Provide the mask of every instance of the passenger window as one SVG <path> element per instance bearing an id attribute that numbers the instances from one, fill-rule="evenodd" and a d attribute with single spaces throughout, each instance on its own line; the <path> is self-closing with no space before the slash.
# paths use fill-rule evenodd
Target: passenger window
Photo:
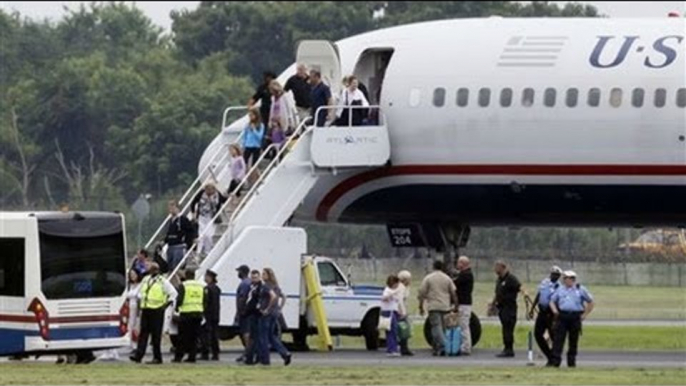
<path id="1" fill-rule="evenodd" d="M 554 107 L 556 102 L 556 89 L 552 88 L 547 88 L 544 93 L 544 105 L 547 107 Z"/>
<path id="2" fill-rule="evenodd" d="M 588 105 L 591 107 L 598 107 L 600 103 L 601 92 L 599 88 L 591 88 L 588 93 Z"/>
<path id="3" fill-rule="evenodd" d="M 644 89 L 640 88 L 635 88 L 632 93 L 632 106 L 639 108 L 643 106 L 644 101 L 645 93 Z"/>
<path id="4" fill-rule="evenodd" d="M 491 91 L 489 88 L 481 88 L 479 91 L 479 106 L 484 107 L 488 107 L 490 103 Z"/>
<path id="5" fill-rule="evenodd" d="M 686 106 L 686 88 L 680 88 L 677 92 L 676 102 L 677 106 L 681 108 L 685 108 Z"/>
<path id="6" fill-rule="evenodd" d="M 334 266 L 334 265 L 328 262 L 319 262 L 317 265 L 318 267 L 320 282 L 322 286 L 345 286 L 348 284 L 343 277 L 339 272 Z"/>
<path id="7" fill-rule="evenodd" d="M 571 108 L 576 107 L 578 102 L 578 89 L 574 88 L 572 88 L 567 90 L 566 99 L 566 105 Z"/>
<path id="8" fill-rule="evenodd" d="M 418 89 L 412 89 L 410 92 L 409 103 L 410 107 L 417 107 L 420 105 L 421 99 L 421 91 Z"/>
<path id="9" fill-rule="evenodd" d="M 445 100 L 446 92 L 445 88 L 437 88 L 434 90 L 433 97 L 433 102 L 434 106 L 439 107 L 443 107 L 445 103 Z"/>
<path id="10" fill-rule="evenodd" d="M 622 100 L 622 89 L 618 88 L 614 88 L 611 90 L 610 97 L 610 105 L 613 107 L 617 108 L 621 106 Z"/>
<path id="11" fill-rule="evenodd" d="M 0 258 L 0 296 L 10 296 L 23 297 L 25 294 L 25 284 L 24 280 L 25 276 L 25 239 L 21 238 L 0 238 L 0 251 L 2 251 L 2 258 Z"/>
<path id="12" fill-rule="evenodd" d="M 522 95 L 522 106 L 526 107 L 530 107 L 533 105 L 534 101 L 534 90 L 531 88 L 527 88 L 523 90 Z"/>
<path id="13" fill-rule="evenodd" d="M 655 90 L 655 94 L 654 103 L 655 107 L 661 108 L 665 106 L 666 102 L 666 90 L 662 88 L 660 88 Z"/>
<path id="14" fill-rule="evenodd" d="M 500 99 L 500 103 L 502 107 L 510 107 L 512 103 L 512 100 L 513 92 L 511 88 L 506 88 L 501 90 Z"/>
<path id="15" fill-rule="evenodd" d="M 456 102 L 459 107 L 465 107 L 468 105 L 469 91 L 467 88 L 459 88 L 457 94 L 457 98 Z"/>

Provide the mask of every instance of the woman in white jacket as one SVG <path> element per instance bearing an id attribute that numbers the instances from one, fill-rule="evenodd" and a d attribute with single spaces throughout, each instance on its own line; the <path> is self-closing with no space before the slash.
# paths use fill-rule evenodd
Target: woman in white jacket
<path id="1" fill-rule="evenodd" d="M 389 275 L 386 283 L 386 287 L 383 292 L 381 302 L 381 317 L 386 318 L 390 318 L 390 328 L 386 330 L 387 356 L 401 356 L 399 349 L 398 342 L 398 322 L 400 318 L 404 316 L 406 312 L 404 306 L 402 305 L 403 301 L 404 288 L 399 287 L 400 282 L 397 275 Z"/>
<path id="2" fill-rule="evenodd" d="M 291 93 L 285 93 L 281 85 L 277 80 L 272 80 L 269 86 L 270 91 L 272 95 L 271 100 L 272 100 L 269 118 L 269 136 L 273 143 L 281 144 L 289 131 L 295 129 L 298 124 L 297 112 Z"/>

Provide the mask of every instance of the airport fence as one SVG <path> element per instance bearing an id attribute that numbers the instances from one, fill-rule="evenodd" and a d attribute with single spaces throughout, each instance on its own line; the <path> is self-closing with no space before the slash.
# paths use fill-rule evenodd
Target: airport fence
<path id="1" fill-rule="evenodd" d="M 558 265 L 564 270 L 575 270 L 581 282 L 592 285 L 660 286 L 665 287 L 686 287 L 686 267 L 679 263 L 644 263 L 614 262 L 588 262 L 553 260 L 519 260 L 505 260 L 510 266 L 512 271 L 524 282 L 537 282 L 547 275 L 552 265 Z M 414 277 L 420 278 L 431 271 L 432 258 L 402 258 L 365 259 L 345 258 L 336 259 L 339 266 L 357 282 L 374 282 L 383 281 L 389 273 L 397 272 L 402 269 L 406 269 L 413 273 Z M 496 259 L 488 257 L 471 256 L 472 269 L 476 281 L 489 282 L 494 281 L 493 265 Z"/>

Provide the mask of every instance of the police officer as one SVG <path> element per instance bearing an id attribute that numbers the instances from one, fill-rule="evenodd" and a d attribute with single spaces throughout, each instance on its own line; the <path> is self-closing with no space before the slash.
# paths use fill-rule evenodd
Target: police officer
<path id="1" fill-rule="evenodd" d="M 538 305 L 538 314 L 535 322 L 534 335 L 536 341 L 541 351 L 545 356 L 549 364 L 552 358 L 552 352 L 548 342 L 543 335 L 548 331 L 549 337 L 553 338 L 554 334 L 552 330 L 553 316 L 549 306 L 550 299 L 552 295 L 559 286 L 559 281 L 562 271 L 559 266 L 553 266 L 550 271 L 550 276 L 542 280 L 538 287 L 538 292 L 533 303 Z M 534 310 L 533 306 L 528 317 L 532 318 Z"/>
<path id="2" fill-rule="evenodd" d="M 569 348 L 567 354 L 567 363 L 569 367 L 575 367 L 578 342 L 582 322 L 586 317 L 593 310 L 594 306 L 592 295 L 582 286 L 576 283 L 576 273 L 572 271 L 564 271 L 564 285 L 559 288 L 553 293 L 550 303 L 550 308 L 553 314 L 558 320 L 554 338 L 552 354 L 552 359 L 548 366 L 552 366 L 559 367 L 561 363 L 561 357 L 564 344 L 567 334 L 569 334 Z"/>
<path id="3" fill-rule="evenodd" d="M 205 360 L 209 359 L 209 351 L 212 351 L 212 360 L 219 360 L 219 351 L 218 328 L 220 309 L 220 298 L 221 290 L 217 285 L 217 274 L 211 270 L 207 270 L 205 276 L 204 313 L 205 323 L 203 327 L 204 333 L 202 354 L 201 359 Z"/>
<path id="4" fill-rule="evenodd" d="M 496 355 L 498 358 L 510 358 L 515 356 L 514 349 L 514 331 L 517 319 L 517 297 L 522 287 L 520 282 L 514 275 L 510 273 L 506 263 L 500 260 L 495 263 L 494 270 L 497 276 L 495 291 L 495 297 L 489 305 L 489 308 L 495 306 L 498 311 L 498 315 L 501 322 L 504 348 L 502 352 Z"/>
<path id="5" fill-rule="evenodd" d="M 140 363 L 146 352 L 148 341 L 148 337 L 151 335 L 153 351 L 153 360 L 149 364 L 162 364 L 161 345 L 161 340 L 166 308 L 175 303 L 178 293 L 171 283 L 160 274 L 159 267 L 156 263 L 151 263 L 149 270 L 149 275 L 144 278 L 139 294 L 139 308 L 141 315 L 140 331 L 137 350 L 130 356 L 130 360 Z"/>
<path id="6" fill-rule="evenodd" d="M 188 353 L 188 357 L 185 362 L 193 363 L 196 361 L 197 343 L 200 334 L 200 330 L 203 317 L 204 303 L 204 285 L 200 282 L 195 280 L 195 270 L 189 269 L 185 271 L 185 280 L 180 286 L 176 310 L 180 313 L 179 334 L 181 341 L 181 347 L 176 350 L 173 362 L 180 362 L 184 355 Z"/>

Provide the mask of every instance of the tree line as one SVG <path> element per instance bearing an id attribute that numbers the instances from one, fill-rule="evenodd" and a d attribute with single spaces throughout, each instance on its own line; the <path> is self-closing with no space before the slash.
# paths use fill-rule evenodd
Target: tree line
<path id="1" fill-rule="evenodd" d="M 264 70 L 280 71 L 293 62 L 296 42 L 303 39 L 340 39 L 363 32 L 420 21 L 498 15 L 505 17 L 599 17 L 593 6 L 569 3 L 562 7 L 550 2 L 471 1 L 273 2 L 228 2 L 202 1 L 195 9 L 171 12 L 172 28 L 168 33 L 153 24 L 137 6 L 121 2 L 96 2 L 70 10 L 59 21 L 33 20 L 16 13 L 0 12 L 0 210 L 58 209 L 64 203 L 77 210 L 120 210 L 132 220 L 130 205 L 142 194 L 151 194 L 151 215 L 143 227 L 144 236 L 152 233 L 165 214 L 165 200 L 179 196 L 196 176 L 198 161 L 208 143 L 220 132 L 221 112 L 227 106 L 246 103 Z M 537 250 L 543 255 L 555 251 L 613 251 L 626 237 L 598 230 L 546 229 L 513 231 L 499 228 L 475 230 L 469 248 L 485 251 Z M 390 249 L 384 227 L 308 225 L 312 249 L 353 255 L 363 249 L 381 257 L 408 252 Z M 136 228 L 130 225 L 131 242 Z"/>

